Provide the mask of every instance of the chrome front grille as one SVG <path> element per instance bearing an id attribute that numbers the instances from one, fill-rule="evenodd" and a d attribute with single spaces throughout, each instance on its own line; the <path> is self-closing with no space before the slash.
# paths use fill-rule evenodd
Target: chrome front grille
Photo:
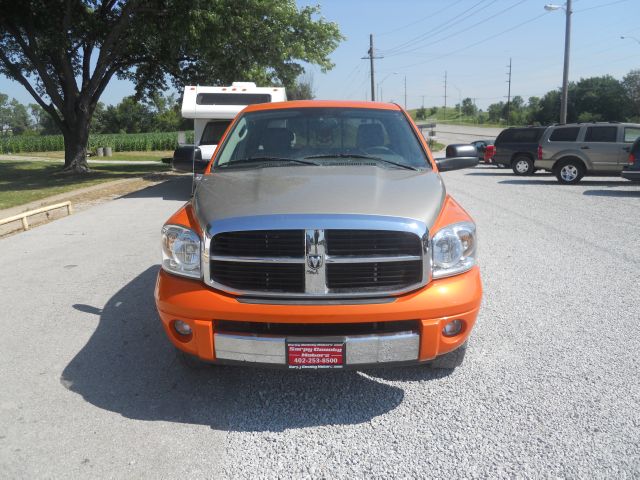
<path id="1" fill-rule="evenodd" d="M 208 236 L 203 257 L 205 262 L 205 282 L 218 289 L 236 294 L 260 296 L 355 297 L 376 296 L 402 293 L 425 285 L 430 280 L 431 266 L 427 228 L 416 228 L 416 222 L 409 223 L 398 221 L 398 230 L 355 229 L 343 228 L 343 222 L 336 228 L 280 228 L 213 232 Z M 396 226 L 395 222 L 387 220 L 385 226 Z M 331 222 L 320 221 L 322 227 L 330 226 Z M 372 224 L 370 220 L 354 223 Z M 283 226 L 298 226 L 294 222 Z"/>

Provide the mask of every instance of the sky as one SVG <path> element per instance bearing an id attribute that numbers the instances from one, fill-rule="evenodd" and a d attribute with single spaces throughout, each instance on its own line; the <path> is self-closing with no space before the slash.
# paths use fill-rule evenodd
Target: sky
<path id="1" fill-rule="evenodd" d="M 560 87 L 562 81 L 565 27 L 565 11 L 561 9 L 549 12 L 543 8 L 547 0 L 296 0 L 299 6 L 320 4 L 323 18 L 337 23 L 346 38 L 330 56 L 335 68 L 323 74 L 316 66 L 307 66 L 308 75 L 312 78 L 316 99 L 370 100 L 369 60 L 362 60 L 369 48 L 369 35 L 373 33 L 376 58 L 374 67 L 377 99 L 404 104 L 404 84 L 406 76 L 407 107 L 444 105 L 445 71 L 447 76 L 447 105 L 453 106 L 466 96 L 474 99 L 478 107 L 485 109 L 489 104 L 507 100 L 509 59 L 512 63 L 511 96 L 519 95 L 526 99 Z M 569 78 L 572 82 L 587 77 L 609 74 L 620 79 L 632 69 L 640 69 L 640 0 L 573 0 Z M 114 79 L 104 92 L 102 102 L 113 105 L 134 92 L 132 83 Z M 24 87 L 0 75 L 0 91 L 24 103 L 34 103 Z"/>

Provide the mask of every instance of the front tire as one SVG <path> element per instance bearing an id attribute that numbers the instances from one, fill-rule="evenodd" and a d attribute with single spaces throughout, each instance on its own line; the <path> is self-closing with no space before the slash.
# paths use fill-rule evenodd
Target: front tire
<path id="1" fill-rule="evenodd" d="M 585 173 L 585 167 L 581 161 L 574 159 L 567 159 L 559 162 L 554 168 L 554 173 L 559 183 L 567 185 L 576 184 L 581 180 Z"/>
<path id="2" fill-rule="evenodd" d="M 431 368 L 436 369 L 454 369 L 462 364 L 464 360 L 466 353 L 467 346 L 468 342 L 466 342 L 456 349 L 443 355 L 437 357 L 429 364 Z"/>
<path id="3" fill-rule="evenodd" d="M 512 162 L 512 169 L 515 174 L 520 176 L 531 175 L 534 173 L 534 164 L 533 160 L 528 157 L 524 156 L 517 156 Z"/>

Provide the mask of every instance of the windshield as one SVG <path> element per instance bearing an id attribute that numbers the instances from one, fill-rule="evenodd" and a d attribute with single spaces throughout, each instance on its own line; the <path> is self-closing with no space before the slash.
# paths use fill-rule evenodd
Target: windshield
<path id="1" fill-rule="evenodd" d="M 376 109 L 340 108 L 296 108 L 244 113 L 228 136 L 217 158 L 215 168 L 257 168 L 262 166 L 297 165 L 377 165 L 386 168 L 429 168 L 428 159 L 408 121 L 401 111 Z"/>
<path id="2" fill-rule="evenodd" d="M 224 120 L 220 121 L 212 121 L 207 123 L 205 127 L 200 141 L 200 145 L 217 145 L 228 126 L 231 122 L 231 120 Z"/>

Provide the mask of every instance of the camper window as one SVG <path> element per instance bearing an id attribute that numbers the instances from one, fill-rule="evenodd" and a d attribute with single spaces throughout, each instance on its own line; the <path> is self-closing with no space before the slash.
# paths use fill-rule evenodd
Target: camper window
<path id="1" fill-rule="evenodd" d="M 196 98 L 196 105 L 246 105 L 271 102 L 272 98 L 270 94 L 254 93 L 199 93 Z"/>
<path id="2" fill-rule="evenodd" d="M 225 120 L 221 121 L 212 121 L 207 123 L 205 127 L 200 141 L 200 145 L 217 145 L 228 126 L 231 122 L 231 120 Z"/>

